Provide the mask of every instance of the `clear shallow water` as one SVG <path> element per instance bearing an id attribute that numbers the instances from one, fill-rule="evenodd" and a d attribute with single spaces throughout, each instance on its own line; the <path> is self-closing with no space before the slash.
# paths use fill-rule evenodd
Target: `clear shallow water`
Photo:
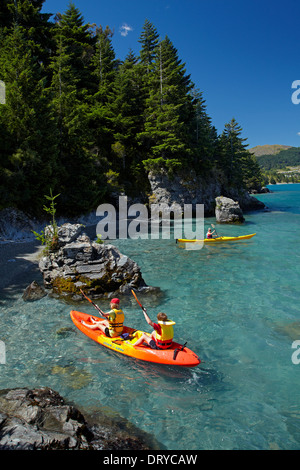
<path id="1" fill-rule="evenodd" d="M 173 240 L 120 240 L 113 243 L 123 252 L 139 263 L 147 284 L 161 287 L 164 294 L 159 310 L 167 312 L 176 322 L 176 340 L 184 342 L 199 355 L 203 362 L 199 367 L 191 369 L 162 367 L 132 360 L 102 348 L 75 330 L 69 316 L 70 308 L 78 308 L 47 297 L 30 305 L 22 300 L 22 292 L 15 292 L 13 296 L 0 299 L 0 338 L 6 344 L 6 365 L 0 365 L 0 388 L 23 386 L 50 386 L 88 411 L 104 406 L 113 410 L 156 438 L 168 450 L 233 449 L 300 449 L 299 377 L 300 366 L 292 363 L 292 341 L 300 338 L 300 295 L 299 282 L 300 266 L 300 185 L 279 185 L 271 188 L 275 192 L 258 196 L 272 211 L 246 214 L 246 223 L 241 226 L 217 226 L 217 232 L 226 235 L 239 235 L 256 232 L 257 236 L 246 242 L 204 248 L 198 251 L 187 251 L 178 247 Z M 128 325 L 148 330 L 141 311 L 133 301 L 124 306 Z M 148 312 L 154 320 L 158 308 L 148 304 Z M 89 305 L 79 307 L 92 314 L 96 311 Z M 207 228 L 214 218 L 204 220 Z M 109 306 L 102 302 L 101 307 L 105 309 Z M 60 331 L 67 326 L 71 331 Z"/>

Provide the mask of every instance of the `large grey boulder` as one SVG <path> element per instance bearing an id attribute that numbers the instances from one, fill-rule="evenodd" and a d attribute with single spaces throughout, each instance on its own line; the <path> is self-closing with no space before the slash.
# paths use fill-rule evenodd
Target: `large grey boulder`
<path id="1" fill-rule="evenodd" d="M 72 229 L 67 223 L 64 231 L 64 225 L 58 231 L 58 244 L 59 248 L 55 251 L 51 251 L 40 260 L 39 267 L 42 273 L 45 287 L 53 290 L 54 293 L 75 298 L 81 296 L 80 289 L 93 298 L 109 298 L 123 294 L 128 294 L 134 289 L 143 293 L 152 293 L 159 292 L 158 288 L 147 286 L 142 276 L 141 270 L 137 263 L 119 251 L 115 246 L 108 244 L 100 244 L 91 241 L 87 235 L 82 233 L 82 229 L 76 226 Z"/>
<path id="2" fill-rule="evenodd" d="M 241 223 L 245 220 L 241 209 L 238 202 L 234 201 L 228 197 L 220 196 L 216 198 L 216 210 L 215 208 L 216 221 L 219 223 L 229 223 L 227 224 L 236 223 Z"/>

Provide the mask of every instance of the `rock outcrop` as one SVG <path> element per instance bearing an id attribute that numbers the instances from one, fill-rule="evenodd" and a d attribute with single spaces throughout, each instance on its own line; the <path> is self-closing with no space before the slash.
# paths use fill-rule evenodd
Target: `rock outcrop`
<path id="1" fill-rule="evenodd" d="M 190 174 L 182 175 L 175 175 L 170 179 L 166 171 L 162 171 L 158 173 L 149 172 L 148 178 L 151 186 L 152 194 L 149 199 L 150 204 L 166 204 L 171 207 L 174 203 L 179 205 L 182 207 L 186 204 L 191 204 L 195 206 L 197 204 L 204 204 L 204 214 L 208 216 L 213 214 L 215 203 L 215 197 L 221 194 L 221 185 L 216 179 L 212 178 L 204 181 L 192 172 Z"/>
<path id="2" fill-rule="evenodd" d="M 24 241 L 33 240 L 34 236 L 32 230 L 36 230 L 36 221 L 32 219 L 25 213 L 15 208 L 9 207 L 11 208 L 6 208 L 0 211 L 0 240 L 3 241 L 9 240 Z"/>
<path id="3" fill-rule="evenodd" d="M 171 179 L 166 172 L 162 170 L 161 172 L 157 173 L 150 172 L 148 176 L 152 193 L 149 199 L 149 203 L 162 204 L 164 203 L 171 207 L 175 203 L 183 207 L 184 204 L 204 204 L 204 217 L 214 216 L 215 210 L 215 198 L 222 195 L 237 201 L 243 211 L 261 210 L 265 208 L 264 204 L 254 197 L 249 195 L 247 191 L 229 187 L 224 178 L 220 173 L 213 173 L 208 177 L 201 177 L 196 175 L 193 171 L 180 175 L 174 175 Z"/>
<path id="4" fill-rule="evenodd" d="M 159 288 L 147 286 L 144 280 L 139 265 L 127 256 L 122 254 L 115 246 L 108 244 L 100 244 L 91 241 L 89 237 L 83 232 L 84 227 L 78 224 L 64 224 L 58 231 L 58 249 L 49 253 L 40 260 L 39 267 L 43 275 L 45 287 L 53 290 L 54 293 L 71 297 L 81 296 L 80 289 L 93 298 L 109 298 L 124 294 L 129 294 L 133 289 L 143 293 L 159 293 Z"/>
<path id="5" fill-rule="evenodd" d="M 130 433 L 123 431 L 115 425 L 108 425 L 107 418 L 100 422 L 90 424 L 80 411 L 75 407 L 69 404 L 55 391 L 46 387 L 35 389 L 22 388 L 0 391 L 0 450 L 150 450 L 147 439 L 152 440 L 146 434 L 141 432 L 141 436 L 134 435 L 134 432 Z"/>
<path id="6" fill-rule="evenodd" d="M 237 201 L 233 201 L 232 199 L 226 197 L 220 196 L 216 198 L 216 211 L 215 209 L 216 221 L 219 223 L 226 223 L 230 224 L 235 223 L 240 223 L 244 222 L 244 218 L 243 213 Z"/>

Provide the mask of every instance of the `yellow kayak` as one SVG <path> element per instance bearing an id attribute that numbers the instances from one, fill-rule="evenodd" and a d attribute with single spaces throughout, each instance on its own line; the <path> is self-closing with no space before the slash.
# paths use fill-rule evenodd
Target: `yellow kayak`
<path id="1" fill-rule="evenodd" d="M 212 243 L 212 244 L 222 242 L 235 241 L 246 240 L 251 238 L 257 234 L 255 233 L 253 234 L 245 235 L 241 236 L 233 237 L 224 236 L 215 238 L 199 240 L 195 239 L 189 240 L 191 239 L 177 239 L 176 241 L 180 243 L 193 243 L 197 242 Z"/>

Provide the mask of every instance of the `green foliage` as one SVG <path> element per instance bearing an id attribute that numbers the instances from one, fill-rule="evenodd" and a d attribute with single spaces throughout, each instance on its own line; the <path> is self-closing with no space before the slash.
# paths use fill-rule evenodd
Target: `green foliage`
<path id="1" fill-rule="evenodd" d="M 257 160 L 262 169 L 266 170 L 279 169 L 286 169 L 287 167 L 291 167 L 300 166 L 300 147 L 292 147 L 285 150 L 281 150 L 279 153 L 273 154 L 257 156 Z"/>
<path id="2" fill-rule="evenodd" d="M 220 138 L 220 154 L 221 156 L 219 164 L 223 170 L 229 184 L 233 187 L 251 189 L 259 189 L 262 182 L 262 174 L 259 166 L 256 157 L 247 150 L 244 142 L 247 140 L 241 137 L 242 129 L 238 124 L 234 118 L 229 123 L 225 125 L 225 128 Z"/>
<path id="3" fill-rule="evenodd" d="M 71 216 L 91 211 L 111 193 L 122 192 L 134 196 L 149 192 L 147 173 L 165 171 L 171 176 L 190 168 L 198 174 L 207 174 L 216 168 L 228 183 L 238 187 L 253 188 L 259 186 L 262 176 L 256 159 L 247 150 L 241 135 L 241 129 L 234 120 L 225 126 L 223 134 L 219 136 L 208 115 L 202 92 L 194 85 L 174 45 L 167 36 L 162 41 L 153 23 L 146 19 L 139 40 L 141 49 L 138 57 L 130 50 L 122 64 L 116 57 L 112 43 L 113 31 L 108 27 L 86 24 L 78 8 L 71 1 L 63 15 L 58 13 L 52 23 L 50 15 L 41 13 L 45 0 L 6 0 L 0 4 L 0 78 L 6 84 L 6 105 L 0 105 L 0 137 L 1 141 L 0 166 L 0 200 L 3 207 L 12 205 L 38 216 L 42 206 L 41 195 L 51 187 L 55 193 L 62 193 L 59 209 L 62 214 Z"/>
<path id="4" fill-rule="evenodd" d="M 97 239 L 94 241 L 98 244 L 104 244 L 104 241 L 102 240 L 102 236 L 101 234 L 97 234 Z"/>
<path id="5" fill-rule="evenodd" d="M 50 203 L 49 207 L 44 204 L 43 209 L 51 218 L 50 225 L 39 233 L 34 231 L 33 232 L 37 240 L 41 242 L 43 246 L 46 245 L 44 252 L 47 253 L 50 251 L 55 251 L 58 247 L 58 227 L 56 219 L 56 204 L 55 199 L 61 195 L 59 194 L 53 196 L 52 190 L 50 187 L 50 196 L 46 195 L 44 196 Z"/>

